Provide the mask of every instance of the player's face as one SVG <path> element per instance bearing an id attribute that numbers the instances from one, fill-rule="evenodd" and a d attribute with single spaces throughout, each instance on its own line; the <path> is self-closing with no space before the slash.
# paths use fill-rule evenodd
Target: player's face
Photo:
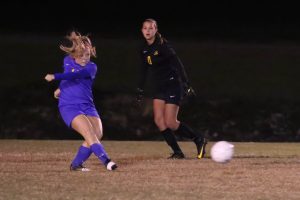
<path id="1" fill-rule="evenodd" d="M 79 55 L 75 57 L 75 62 L 80 65 L 83 66 L 85 66 L 90 60 L 91 54 L 90 49 L 87 49 L 80 54 L 77 54 Z"/>
<path id="2" fill-rule="evenodd" d="M 147 21 L 143 23 L 142 30 L 143 35 L 146 40 L 153 40 L 155 37 L 156 31 L 157 33 L 157 27 L 156 29 L 155 23 L 151 22 L 147 22 Z"/>

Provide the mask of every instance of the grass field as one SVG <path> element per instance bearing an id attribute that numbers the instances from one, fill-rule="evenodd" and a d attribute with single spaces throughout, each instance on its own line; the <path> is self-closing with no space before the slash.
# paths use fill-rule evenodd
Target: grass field
<path id="1" fill-rule="evenodd" d="M 296 143 L 235 143 L 235 158 L 226 164 L 215 163 L 210 159 L 209 150 L 214 142 L 210 142 L 207 147 L 207 157 L 202 160 L 195 159 L 195 146 L 190 142 L 184 142 L 180 143 L 188 159 L 183 160 L 167 160 L 170 150 L 164 142 L 138 141 L 102 141 L 111 158 L 120 165 L 117 171 L 106 171 L 93 155 L 85 164 L 93 171 L 87 172 L 70 172 L 68 167 L 81 141 L 66 141 L 10 140 L 0 140 L 0 199 L 103 199 L 108 200 L 173 199 L 241 199 L 245 200 L 264 199 L 300 199 L 300 145 Z"/>

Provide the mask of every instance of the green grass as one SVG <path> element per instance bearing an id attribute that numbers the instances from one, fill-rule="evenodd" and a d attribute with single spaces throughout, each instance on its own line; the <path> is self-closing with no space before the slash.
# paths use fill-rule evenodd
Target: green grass
<path id="1" fill-rule="evenodd" d="M 299 184 L 300 147 L 298 143 L 235 143 L 235 152 L 233 160 L 225 164 L 216 163 L 210 159 L 209 151 L 214 142 L 208 144 L 206 158 L 199 160 L 195 159 L 195 146 L 190 142 L 179 142 L 188 159 L 184 160 L 170 160 L 166 159 L 170 152 L 168 147 L 164 142 L 150 141 L 102 141 L 110 157 L 119 165 L 118 171 L 108 172 L 93 155 L 85 164 L 93 171 L 86 173 L 69 172 L 68 167 L 81 141 L 72 141 L 54 140 L 50 141 L 28 140 L 0 140 L 0 199 L 108 199 L 186 199 L 277 199 L 298 199 L 300 195 Z"/>

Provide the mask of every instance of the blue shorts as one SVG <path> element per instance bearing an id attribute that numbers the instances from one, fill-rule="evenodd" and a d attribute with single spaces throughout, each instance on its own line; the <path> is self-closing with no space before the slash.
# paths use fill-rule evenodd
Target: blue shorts
<path id="1" fill-rule="evenodd" d="M 73 119 L 77 116 L 82 114 L 85 115 L 90 116 L 94 116 L 100 118 L 95 106 L 87 103 L 82 103 L 84 104 L 75 104 L 60 106 L 59 109 L 61 116 L 66 125 L 71 128 L 71 124 Z"/>

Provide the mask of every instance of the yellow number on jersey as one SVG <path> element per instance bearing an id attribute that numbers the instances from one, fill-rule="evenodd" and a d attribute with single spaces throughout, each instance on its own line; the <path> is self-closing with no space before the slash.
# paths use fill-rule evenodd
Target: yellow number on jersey
<path id="1" fill-rule="evenodd" d="M 147 56 L 147 61 L 149 65 L 153 65 L 152 64 L 151 56 Z"/>

